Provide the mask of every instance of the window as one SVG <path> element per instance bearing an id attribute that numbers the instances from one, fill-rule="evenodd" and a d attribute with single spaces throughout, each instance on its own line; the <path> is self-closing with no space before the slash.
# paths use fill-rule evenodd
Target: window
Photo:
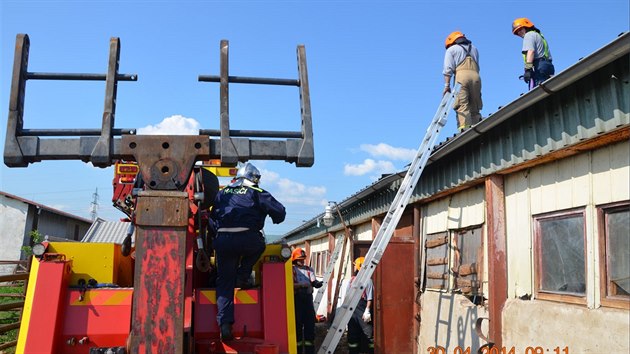
<path id="1" fill-rule="evenodd" d="M 455 280 L 455 288 L 467 295 L 477 295 L 481 293 L 480 282 L 477 275 L 481 273 L 478 269 L 483 263 L 482 258 L 482 246 L 481 227 L 472 228 L 472 229 L 453 231 L 453 247 L 454 253 L 453 268 L 453 272 Z"/>
<path id="2" fill-rule="evenodd" d="M 627 201 L 623 203 L 618 203 L 598 208 L 600 264 L 600 271 L 602 304 L 608 306 L 630 308 L 630 205 Z"/>
<path id="3" fill-rule="evenodd" d="M 433 289 L 447 289 L 448 271 L 448 233 L 444 232 L 440 233 L 427 235 L 426 246 L 426 287 Z"/>
<path id="4" fill-rule="evenodd" d="M 586 282 L 585 271 L 586 267 L 585 258 L 585 231 L 584 222 L 585 218 L 583 210 L 573 210 L 539 216 L 534 216 L 535 229 L 535 250 L 536 284 L 535 293 L 538 298 L 576 303 L 585 303 Z"/>
<path id="5" fill-rule="evenodd" d="M 323 276 L 325 272 L 328 265 L 329 259 L 329 251 L 327 250 L 325 251 L 315 252 L 311 254 L 311 266 L 315 272 L 316 276 Z"/>

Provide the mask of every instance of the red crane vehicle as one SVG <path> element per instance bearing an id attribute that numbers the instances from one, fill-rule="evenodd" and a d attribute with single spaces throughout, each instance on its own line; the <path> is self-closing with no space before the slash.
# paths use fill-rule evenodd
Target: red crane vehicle
<path id="1" fill-rule="evenodd" d="M 5 164 L 10 167 L 26 167 L 31 163 L 47 160 L 79 160 L 100 167 L 115 166 L 114 203 L 131 221 L 128 236 L 122 244 L 90 243 L 47 243 L 35 245 L 32 266 L 17 347 L 19 353 L 296 353 L 296 347 L 290 255 L 286 246 L 270 244 L 254 269 L 256 287 L 246 290 L 237 290 L 235 296 L 234 341 L 221 342 L 216 318 L 216 302 L 212 279 L 212 246 L 206 234 L 206 216 L 219 187 L 218 179 L 210 169 L 195 163 L 216 159 L 223 166 L 231 167 L 248 160 L 282 160 L 309 168 L 314 162 L 313 138 L 305 50 L 303 45 L 297 46 L 298 80 L 229 76 L 228 71 L 228 41 L 220 42 L 220 76 L 200 75 L 198 81 L 220 82 L 220 130 L 202 129 L 196 136 L 135 135 L 135 129 L 114 129 L 117 84 L 121 81 L 136 81 L 138 76 L 118 73 L 120 42 L 118 38 L 111 38 L 107 74 L 36 73 L 28 71 L 29 36 L 17 34 L 4 157 Z M 25 129 L 23 122 L 26 82 L 36 80 L 105 80 L 105 102 L 101 129 Z M 239 83 L 298 86 L 301 111 L 301 131 L 275 131 L 231 130 L 229 122 L 228 83 Z"/>

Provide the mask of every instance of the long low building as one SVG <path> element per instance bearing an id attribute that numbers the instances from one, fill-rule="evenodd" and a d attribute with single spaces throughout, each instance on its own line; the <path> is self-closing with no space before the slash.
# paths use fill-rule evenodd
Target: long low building
<path id="1" fill-rule="evenodd" d="M 488 343 L 512 353 L 570 353 L 628 353 L 630 347 L 630 34 L 626 32 L 605 46 L 505 106 L 470 129 L 436 146 L 423 174 L 373 276 L 375 287 L 375 345 L 378 353 L 473 352 Z M 367 253 L 407 171 L 385 177 L 333 206 L 338 216 L 328 228 L 321 223 L 322 213 L 283 236 L 290 245 L 304 247 L 318 275 L 323 276 L 337 240 L 348 233 L 347 253 L 338 259 L 318 313 L 328 314 L 337 301 L 336 278 L 347 278 L 351 272 L 351 260 Z"/>
<path id="2" fill-rule="evenodd" d="M 80 241 L 91 225 L 92 221 L 24 198 L 0 191 L 0 230 L 2 230 L 2 248 L 0 248 L 0 260 L 7 261 L 17 261 L 24 258 L 22 251 L 22 246 L 31 246 L 31 232 L 36 231 L 44 238 L 54 241 Z M 0 267 L 0 274 L 10 273 L 14 270 L 15 266 L 6 265 Z"/>

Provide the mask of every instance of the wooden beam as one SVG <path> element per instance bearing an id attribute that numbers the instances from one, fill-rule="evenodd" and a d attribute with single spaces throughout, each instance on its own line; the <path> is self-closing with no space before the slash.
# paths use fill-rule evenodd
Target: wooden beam
<path id="1" fill-rule="evenodd" d="M 489 333 L 488 338 L 494 343 L 496 347 L 501 348 L 502 342 L 502 310 L 507 298 L 507 267 L 506 244 L 505 211 L 504 180 L 502 175 L 491 175 L 485 179 L 485 196 L 487 207 L 488 253 L 489 257 L 488 262 L 488 282 L 489 292 L 488 296 L 489 310 Z"/>

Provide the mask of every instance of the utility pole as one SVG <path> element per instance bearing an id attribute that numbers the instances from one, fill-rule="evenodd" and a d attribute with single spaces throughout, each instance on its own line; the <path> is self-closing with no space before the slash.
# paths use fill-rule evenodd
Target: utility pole
<path id="1" fill-rule="evenodd" d="M 92 221 L 95 221 L 97 217 L 98 205 L 98 201 L 99 197 L 98 192 L 98 188 L 96 188 L 96 189 L 92 196 L 93 198 L 91 204 L 91 210 L 90 212 Z"/>

